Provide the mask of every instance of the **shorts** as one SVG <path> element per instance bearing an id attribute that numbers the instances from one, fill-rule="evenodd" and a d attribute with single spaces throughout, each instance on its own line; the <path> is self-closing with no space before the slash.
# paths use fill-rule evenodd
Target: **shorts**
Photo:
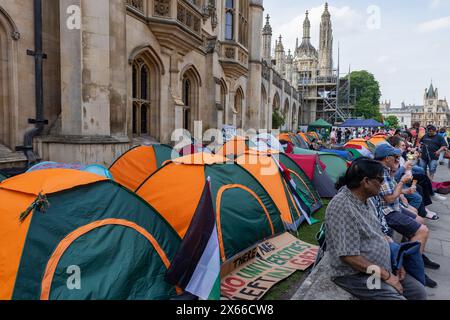
<path id="1" fill-rule="evenodd" d="M 438 164 L 438 160 L 434 160 L 428 161 L 421 159 L 420 160 L 420 165 L 425 171 L 426 173 L 427 169 L 428 166 L 429 170 L 429 172 L 432 176 L 433 175 L 437 172 Z"/>
<path id="2" fill-rule="evenodd" d="M 416 215 L 406 210 L 402 209 L 401 208 L 401 212 L 397 211 L 392 212 L 385 216 L 387 222 L 390 228 L 391 228 L 410 240 L 414 236 L 421 227 L 421 224 L 416 221 Z"/>

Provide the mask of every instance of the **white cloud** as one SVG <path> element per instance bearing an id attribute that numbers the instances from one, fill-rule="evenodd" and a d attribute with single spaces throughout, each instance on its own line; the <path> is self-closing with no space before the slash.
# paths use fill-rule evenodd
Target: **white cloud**
<path id="1" fill-rule="evenodd" d="M 437 8 L 440 4 L 441 2 L 441 0 L 432 0 L 430 4 L 430 8 L 433 9 Z"/>
<path id="2" fill-rule="evenodd" d="M 384 55 L 382 56 L 380 56 L 377 60 L 379 63 L 383 63 L 388 61 L 389 59 L 389 57 Z"/>
<path id="3" fill-rule="evenodd" d="M 450 15 L 446 17 L 437 19 L 429 21 L 419 24 L 418 28 L 419 32 L 424 33 L 431 32 L 443 29 L 450 27 Z"/>

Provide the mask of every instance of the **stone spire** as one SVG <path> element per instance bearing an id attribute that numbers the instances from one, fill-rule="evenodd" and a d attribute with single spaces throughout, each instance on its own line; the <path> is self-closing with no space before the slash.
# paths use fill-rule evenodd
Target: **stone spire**
<path id="1" fill-rule="evenodd" d="M 267 61 L 271 61 L 272 47 L 272 28 L 270 24 L 270 17 L 268 14 L 266 18 L 266 23 L 262 31 L 263 43 L 263 59 Z"/>
<path id="2" fill-rule="evenodd" d="M 311 43 L 310 40 L 310 35 L 311 25 L 308 15 L 309 17 L 309 13 L 310 12 L 306 11 L 306 16 L 303 25 L 303 38 L 300 47 L 297 46 L 295 54 L 298 57 L 304 56 L 317 58 L 317 51 Z"/>
<path id="3" fill-rule="evenodd" d="M 294 60 L 290 49 L 288 50 L 288 54 L 286 57 L 286 64 L 285 73 L 285 77 L 288 82 L 292 84 L 293 80 L 293 64 Z"/>
<path id="4" fill-rule="evenodd" d="M 280 34 L 279 39 L 279 40 L 280 41 L 276 42 L 275 52 L 276 68 L 277 72 L 281 75 L 284 73 L 285 67 L 285 52 L 284 47 L 282 41 L 282 37 Z"/>
<path id="5" fill-rule="evenodd" d="M 322 15 L 320 27 L 320 36 L 319 59 L 319 67 L 321 76 L 331 76 L 333 67 L 333 33 L 331 19 L 331 15 L 328 9 L 328 3 L 325 4 L 325 9 Z"/>
<path id="6" fill-rule="evenodd" d="M 310 21 L 308 15 L 309 17 L 309 13 L 310 12 L 306 11 L 306 16 L 303 25 L 303 40 L 307 39 L 310 40 L 311 36 L 310 38 L 311 25 Z"/>

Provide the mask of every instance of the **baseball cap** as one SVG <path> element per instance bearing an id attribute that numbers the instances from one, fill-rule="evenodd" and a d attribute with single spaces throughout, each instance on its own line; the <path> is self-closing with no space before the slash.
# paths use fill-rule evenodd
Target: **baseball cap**
<path id="1" fill-rule="evenodd" d="M 401 156 L 402 154 L 402 152 L 400 150 L 393 147 L 389 144 L 381 144 L 376 148 L 374 158 L 377 160 L 382 160 L 390 156 Z"/>

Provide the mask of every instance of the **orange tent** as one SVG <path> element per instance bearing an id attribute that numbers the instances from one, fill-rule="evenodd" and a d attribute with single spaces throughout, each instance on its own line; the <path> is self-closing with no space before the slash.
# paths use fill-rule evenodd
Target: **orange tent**
<path id="1" fill-rule="evenodd" d="M 117 159 L 114 164 L 110 167 L 110 171 L 113 176 L 115 181 L 133 191 L 137 189 L 144 181 L 149 176 L 165 164 L 165 162 L 173 157 L 177 157 L 180 155 L 170 147 L 165 145 L 154 145 L 150 146 L 139 146 L 130 150 Z"/>
<path id="2" fill-rule="evenodd" d="M 218 155 L 225 157 L 243 154 L 244 153 L 250 148 L 250 142 L 247 138 L 239 136 L 235 136 L 233 139 L 225 143 L 216 153 Z"/>
<path id="3" fill-rule="evenodd" d="M 371 143 L 376 146 L 380 145 L 378 144 L 386 143 L 387 141 L 387 135 L 376 135 L 374 136 L 368 140 Z"/>
<path id="4" fill-rule="evenodd" d="M 166 219 L 181 238 L 184 238 L 192 220 L 208 177 L 211 179 L 211 191 L 216 218 L 221 257 L 224 262 L 266 238 L 273 236 L 285 230 L 281 215 L 283 210 L 288 210 L 284 202 L 282 207 L 281 200 L 274 200 L 274 198 L 281 197 L 278 193 L 284 193 L 283 186 L 281 182 L 266 189 L 255 177 L 242 167 L 234 163 L 223 164 L 229 159 L 216 155 L 203 154 L 203 158 L 197 155 L 197 160 L 188 156 L 176 160 L 157 171 L 135 192 L 146 201 Z"/>
<path id="5" fill-rule="evenodd" d="M 102 300 L 169 299 L 177 294 L 176 288 L 164 281 L 164 277 L 179 247 L 181 240 L 160 215 L 135 195 L 113 181 L 91 173 L 67 169 L 49 169 L 28 173 L 14 177 L 0 184 L 0 300 L 12 299 L 23 300 L 80 300 L 93 299 Z M 70 290 L 67 284 L 67 277 L 74 271 L 69 271 L 74 265 L 81 269 L 82 285 L 79 290 Z M 138 278 L 139 282 L 129 282 L 134 277 Z"/>

